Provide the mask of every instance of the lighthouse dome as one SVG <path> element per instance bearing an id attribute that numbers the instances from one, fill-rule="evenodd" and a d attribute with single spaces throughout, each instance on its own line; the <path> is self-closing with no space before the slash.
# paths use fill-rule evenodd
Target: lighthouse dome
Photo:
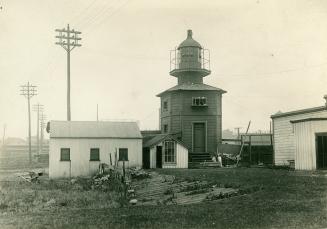
<path id="1" fill-rule="evenodd" d="M 187 39 L 186 39 L 179 45 L 177 49 L 183 48 L 186 47 L 197 47 L 201 49 L 202 49 L 201 45 L 196 41 L 192 38 L 192 30 L 188 30 L 187 33 Z"/>

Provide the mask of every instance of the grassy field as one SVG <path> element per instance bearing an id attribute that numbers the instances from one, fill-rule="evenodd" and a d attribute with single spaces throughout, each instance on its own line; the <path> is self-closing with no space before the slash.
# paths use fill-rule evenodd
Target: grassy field
<path id="1" fill-rule="evenodd" d="M 113 191 L 106 192 L 90 190 L 87 180 L 72 184 L 68 180 L 50 181 L 44 178 L 40 184 L 31 184 L 26 182 L 12 181 L 1 182 L 0 205 L 0 228 L 322 228 L 327 227 L 327 173 L 323 171 L 313 172 L 302 172 L 282 170 L 247 168 L 225 169 L 163 170 L 155 170 L 161 173 L 173 175 L 180 179 L 195 180 L 205 180 L 215 184 L 247 190 L 246 194 L 220 200 L 193 205 L 181 206 L 151 206 L 119 207 L 118 194 Z"/>

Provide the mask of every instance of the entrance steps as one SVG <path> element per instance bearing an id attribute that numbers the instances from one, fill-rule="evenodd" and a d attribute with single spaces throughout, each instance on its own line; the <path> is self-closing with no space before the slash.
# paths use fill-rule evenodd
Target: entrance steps
<path id="1" fill-rule="evenodd" d="M 203 152 L 199 153 L 191 153 L 189 156 L 189 168 L 203 168 L 216 167 L 220 167 L 220 163 L 212 161 L 212 157 L 210 153 L 206 152 Z"/>

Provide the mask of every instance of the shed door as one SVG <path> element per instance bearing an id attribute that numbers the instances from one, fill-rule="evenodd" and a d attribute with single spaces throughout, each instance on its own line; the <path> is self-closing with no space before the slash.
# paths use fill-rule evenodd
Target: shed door
<path id="1" fill-rule="evenodd" d="M 206 150 L 206 140 L 205 127 L 205 123 L 194 123 L 193 130 L 193 151 L 196 152 L 205 152 Z"/>
<path id="2" fill-rule="evenodd" d="M 317 167 L 319 169 L 326 169 L 327 167 L 327 135 L 318 135 L 317 138 L 317 153 L 316 157 Z"/>
<path id="3" fill-rule="evenodd" d="M 147 148 L 143 148 L 143 159 L 142 157 L 143 161 L 143 168 L 146 169 L 150 169 L 150 150 L 147 146 Z"/>

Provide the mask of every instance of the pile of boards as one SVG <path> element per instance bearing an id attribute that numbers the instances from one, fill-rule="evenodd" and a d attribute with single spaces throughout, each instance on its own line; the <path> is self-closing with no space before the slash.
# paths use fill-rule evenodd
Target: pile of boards
<path id="1" fill-rule="evenodd" d="M 135 198 L 138 200 L 137 205 L 170 205 L 174 204 L 179 205 L 193 204 L 220 199 L 227 198 L 238 194 L 238 190 L 231 188 L 219 187 L 216 185 L 212 185 L 205 181 L 196 181 L 176 180 L 174 176 L 168 175 L 162 175 L 155 172 L 150 172 L 151 176 L 147 179 L 132 181 L 131 185 L 135 193 Z"/>

